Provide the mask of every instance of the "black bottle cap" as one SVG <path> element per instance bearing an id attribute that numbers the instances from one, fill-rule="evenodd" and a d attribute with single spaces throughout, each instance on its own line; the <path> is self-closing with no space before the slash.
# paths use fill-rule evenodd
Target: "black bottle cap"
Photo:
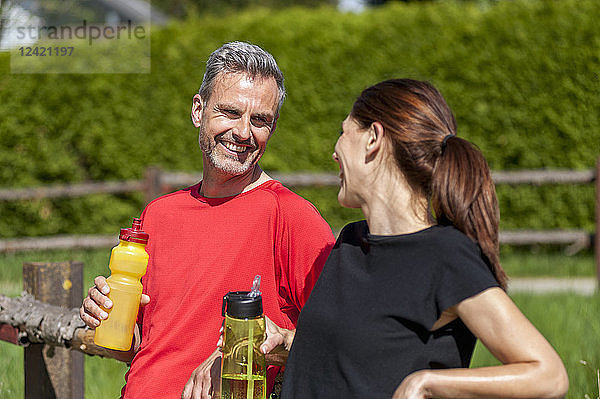
<path id="1" fill-rule="evenodd" d="M 223 318 L 226 314 L 230 317 L 241 319 L 250 318 L 255 318 L 262 315 L 263 311 L 262 300 L 262 296 L 260 295 L 253 297 L 249 296 L 249 291 L 228 292 L 223 298 L 222 313 Z"/>

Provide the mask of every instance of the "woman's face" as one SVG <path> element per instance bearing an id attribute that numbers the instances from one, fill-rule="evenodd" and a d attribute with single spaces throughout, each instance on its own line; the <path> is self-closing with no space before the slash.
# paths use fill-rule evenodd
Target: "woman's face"
<path id="1" fill-rule="evenodd" d="M 352 208 L 357 208 L 361 206 L 363 202 L 362 190 L 364 190 L 364 179 L 366 171 L 365 166 L 367 134 L 365 134 L 365 130 L 361 128 L 350 115 L 342 122 L 342 130 L 334 149 L 333 158 L 339 165 L 340 169 L 340 190 L 338 194 L 338 200 L 341 206 Z"/>

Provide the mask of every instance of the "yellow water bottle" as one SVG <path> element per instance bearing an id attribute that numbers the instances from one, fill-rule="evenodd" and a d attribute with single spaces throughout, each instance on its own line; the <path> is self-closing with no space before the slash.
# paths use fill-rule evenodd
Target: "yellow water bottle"
<path id="1" fill-rule="evenodd" d="M 145 249 L 149 235 L 141 230 L 142 220 L 134 217 L 132 227 L 120 229 L 119 244 L 112 249 L 109 265 L 112 274 L 106 279 L 110 289 L 108 296 L 113 303 L 112 309 L 104 309 L 108 314 L 108 318 L 102 321 L 95 331 L 94 340 L 95 344 L 106 348 L 125 351 L 130 349 L 132 344 L 134 329 L 137 317 L 142 291 L 141 277 L 145 274 L 149 257 Z"/>

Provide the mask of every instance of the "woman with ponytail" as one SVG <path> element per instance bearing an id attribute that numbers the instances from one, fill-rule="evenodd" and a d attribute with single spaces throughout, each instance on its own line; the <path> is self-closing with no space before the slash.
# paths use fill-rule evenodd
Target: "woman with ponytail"
<path id="1" fill-rule="evenodd" d="M 349 224 L 343 230 L 306 305 L 300 315 L 296 333 L 283 330 L 269 323 L 269 337 L 262 349 L 267 352 L 277 344 L 293 342 L 285 373 L 282 398 L 411 398 L 558 398 L 566 395 L 568 380 L 562 361 L 552 347 L 506 295 L 507 278 L 499 262 L 498 230 L 499 214 L 494 185 L 485 158 L 475 146 L 457 135 L 455 118 L 440 93 L 427 82 L 400 79 L 385 81 L 363 90 L 343 124 L 333 157 L 340 167 L 341 184 L 338 199 L 342 206 L 362 209 L 366 220 Z M 503 365 L 474 369 L 468 368 L 477 337 Z"/>

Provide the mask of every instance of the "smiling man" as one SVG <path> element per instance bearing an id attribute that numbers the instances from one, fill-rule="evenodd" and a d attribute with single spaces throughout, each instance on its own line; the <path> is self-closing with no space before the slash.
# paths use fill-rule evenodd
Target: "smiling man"
<path id="1" fill-rule="evenodd" d="M 222 197 L 248 190 L 270 179 L 256 164 L 264 152 L 268 141 L 274 129 L 279 108 L 279 97 L 284 96 L 283 85 L 279 90 L 276 78 L 268 76 L 252 75 L 246 72 L 231 72 L 216 75 L 213 93 L 203 95 L 199 94 L 194 96 L 191 116 L 195 127 L 200 128 L 199 143 L 202 150 L 205 168 L 202 193 L 212 197 Z M 225 179 L 229 184 L 221 184 Z"/>
<path id="2" fill-rule="evenodd" d="M 284 187 L 261 170 L 258 163 L 274 130 L 285 93 L 282 74 L 272 56 L 256 45 L 232 41 L 210 55 L 200 91 L 193 98 L 191 114 L 192 123 L 199 131 L 199 142 L 203 158 L 203 180 L 196 185 L 161 197 L 151 202 L 143 212 L 143 227 L 150 237 L 147 247 L 150 258 L 147 272 L 142 281 L 144 288 L 134 342 L 130 354 L 132 361 L 122 392 L 124 398 L 170 398 L 207 397 L 212 393 L 205 364 L 212 365 L 220 355 L 215 349 L 222 321 L 221 308 L 223 295 L 230 291 L 249 290 L 255 275 L 261 274 L 264 313 L 278 325 L 288 329 L 294 329 L 300 311 L 308 297 L 334 242 L 331 230 L 313 205 Z M 83 303 L 79 314 L 91 329 L 107 316 L 98 305 L 106 303 L 109 290 L 104 277 L 98 276 Z M 270 370 L 268 377 L 271 384 L 276 370 Z"/>

